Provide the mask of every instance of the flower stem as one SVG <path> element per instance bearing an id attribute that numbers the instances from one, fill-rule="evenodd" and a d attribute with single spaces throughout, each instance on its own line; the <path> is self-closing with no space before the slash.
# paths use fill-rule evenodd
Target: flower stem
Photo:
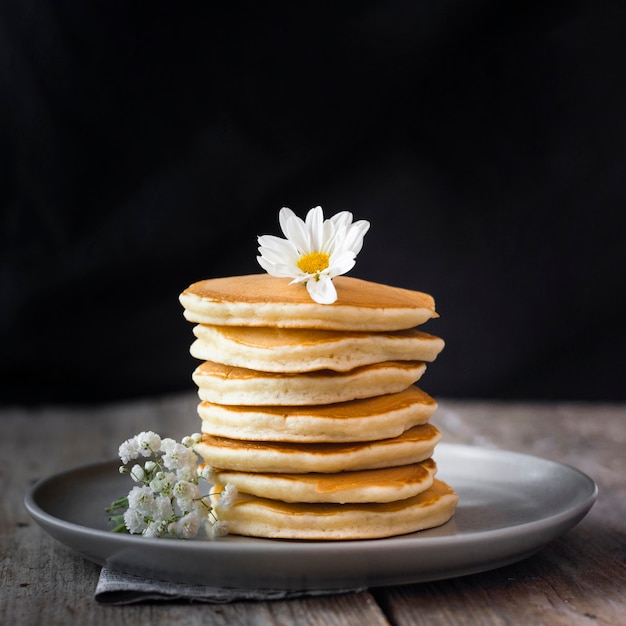
<path id="1" fill-rule="evenodd" d="M 109 505 L 105 510 L 108 513 L 112 513 L 118 510 L 123 509 L 127 509 L 129 505 L 128 498 L 129 497 L 125 496 L 116 500 Z"/>

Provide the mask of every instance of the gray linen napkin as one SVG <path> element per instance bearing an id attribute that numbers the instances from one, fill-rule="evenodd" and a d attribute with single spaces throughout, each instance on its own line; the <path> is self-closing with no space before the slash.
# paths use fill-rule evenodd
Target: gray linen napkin
<path id="1" fill-rule="evenodd" d="M 365 591 L 363 588 L 320 590 L 288 590 L 224 588 L 164 581 L 154 579 L 139 577 L 106 568 L 102 568 L 95 592 L 95 599 L 102 604 L 121 605 L 155 601 L 179 601 L 213 603 L 224 603 L 248 600 L 278 600 Z"/>

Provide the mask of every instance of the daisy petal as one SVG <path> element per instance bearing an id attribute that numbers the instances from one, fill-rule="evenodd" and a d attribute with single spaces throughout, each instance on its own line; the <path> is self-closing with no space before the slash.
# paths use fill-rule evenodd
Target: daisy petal
<path id="1" fill-rule="evenodd" d="M 332 277 L 342 275 L 350 271 L 356 263 L 355 256 L 351 251 L 344 251 L 332 257 L 327 271 L 329 276 Z"/>
<path id="2" fill-rule="evenodd" d="M 286 239 L 278 237 L 274 235 L 262 235 L 257 237 L 257 242 L 262 246 L 270 248 L 275 248 L 286 245 L 289 242 Z"/>
<path id="3" fill-rule="evenodd" d="M 278 252 L 274 250 L 266 248 L 260 247 L 258 250 L 260 254 L 259 258 L 261 258 L 267 263 L 273 265 L 284 262 L 284 257 Z"/>
<path id="4" fill-rule="evenodd" d="M 294 214 L 291 214 L 290 216 L 284 219 L 281 226 L 286 237 L 289 240 L 295 245 L 301 254 L 306 254 L 312 251 L 310 245 L 310 236 L 307 228 L 303 220 L 302 220 Z"/>
<path id="5" fill-rule="evenodd" d="M 286 222 L 291 219 L 297 217 L 293 211 L 287 207 L 283 207 L 279 213 L 279 224 L 283 233 L 286 234 Z"/>
<path id="6" fill-rule="evenodd" d="M 279 264 L 274 264 L 274 271 L 281 274 L 281 276 L 293 278 L 295 276 L 302 275 L 298 267 L 294 265 L 287 263 L 283 263 Z"/>
<path id="7" fill-rule="evenodd" d="M 265 257 L 261 256 L 257 256 L 257 260 L 259 264 L 267 273 L 271 275 L 275 275 L 274 273 L 274 269 L 275 265 L 267 260 Z"/>
<path id="8" fill-rule="evenodd" d="M 312 299 L 320 304 L 333 304 L 337 299 L 337 293 L 334 285 L 330 277 L 326 275 L 320 275 L 317 280 L 310 280 L 306 283 L 307 289 Z"/>
<path id="9" fill-rule="evenodd" d="M 282 263 L 287 262 L 291 264 L 296 265 L 300 255 L 298 253 L 295 247 L 273 248 L 261 246 L 258 249 L 259 253 L 267 260 L 273 263 Z"/>
<path id="10" fill-rule="evenodd" d="M 259 256 L 257 258 L 258 262 L 265 271 L 272 276 L 277 277 L 292 277 L 294 273 L 294 269 L 292 266 L 284 264 L 277 264 L 269 262 L 266 258 Z"/>
<path id="11" fill-rule="evenodd" d="M 342 229 L 337 229 L 336 225 L 330 220 L 326 220 L 323 224 L 322 243 L 318 250 L 326 253 L 331 254 L 335 248 L 337 240 L 340 240 Z"/>
<path id="12" fill-rule="evenodd" d="M 309 233 L 310 241 L 310 248 L 308 252 L 320 251 L 322 249 L 324 241 L 324 223 L 323 212 L 321 206 L 318 206 L 308 211 L 305 223 Z"/>
<path id="13" fill-rule="evenodd" d="M 308 274 L 307 274 L 302 273 L 294 277 L 290 284 L 306 283 L 308 281 L 313 280 L 314 277 Z"/>
<path id="14" fill-rule="evenodd" d="M 330 221 L 337 227 L 342 226 L 346 228 L 349 228 L 353 220 L 353 216 L 351 212 L 347 211 L 341 211 L 330 218 L 329 222 Z"/>
<path id="15" fill-rule="evenodd" d="M 365 220 L 361 220 L 351 225 L 347 232 L 344 244 L 344 249 L 349 249 L 356 255 L 359 253 L 363 245 L 363 239 L 370 227 L 370 223 Z"/>

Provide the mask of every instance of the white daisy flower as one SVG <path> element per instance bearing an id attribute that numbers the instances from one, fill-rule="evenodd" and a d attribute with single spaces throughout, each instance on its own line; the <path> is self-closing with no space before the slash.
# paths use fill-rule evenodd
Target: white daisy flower
<path id="1" fill-rule="evenodd" d="M 347 211 L 340 212 L 329 219 L 324 219 L 322 208 L 318 206 L 309 211 L 304 221 L 297 217 L 290 208 L 282 208 L 279 214 L 279 223 L 286 238 L 269 235 L 258 236 L 260 256 L 256 258 L 263 269 L 273 276 L 293 278 L 292 283 L 305 283 L 311 298 L 321 304 L 331 304 L 337 300 L 337 293 L 332 279 L 351 270 L 355 263 L 355 259 L 363 244 L 363 239 L 370 226 L 369 222 L 364 220 L 353 222 L 353 215 Z"/>

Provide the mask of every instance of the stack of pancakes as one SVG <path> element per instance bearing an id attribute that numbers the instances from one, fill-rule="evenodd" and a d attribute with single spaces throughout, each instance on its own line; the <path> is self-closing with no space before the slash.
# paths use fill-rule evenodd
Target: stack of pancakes
<path id="1" fill-rule="evenodd" d="M 200 281 L 187 288 L 180 297 L 186 319 L 195 323 L 191 355 L 203 361 L 192 375 L 201 399 L 198 409 L 204 435 L 196 450 L 216 472 L 216 485 L 234 484 L 240 493 L 233 507 L 219 512 L 232 534 L 277 538 L 310 539 L 367 539 L 403 534 L 443 524 L 452 516 L 458 499 L 452 488 L 435 478 L 436 468 L 432 455 L 441 433 L 428 422 L 438 404 L 414 384 L 443 348 L 443 340 L 414 328 L 436 315 L 431 295 L 342 276 L 333 279 L 339 296 L 335 304 L 323 305 L 312 301 L 303 285 L 290 285 L 291 280 L 258 274 Z"/>

